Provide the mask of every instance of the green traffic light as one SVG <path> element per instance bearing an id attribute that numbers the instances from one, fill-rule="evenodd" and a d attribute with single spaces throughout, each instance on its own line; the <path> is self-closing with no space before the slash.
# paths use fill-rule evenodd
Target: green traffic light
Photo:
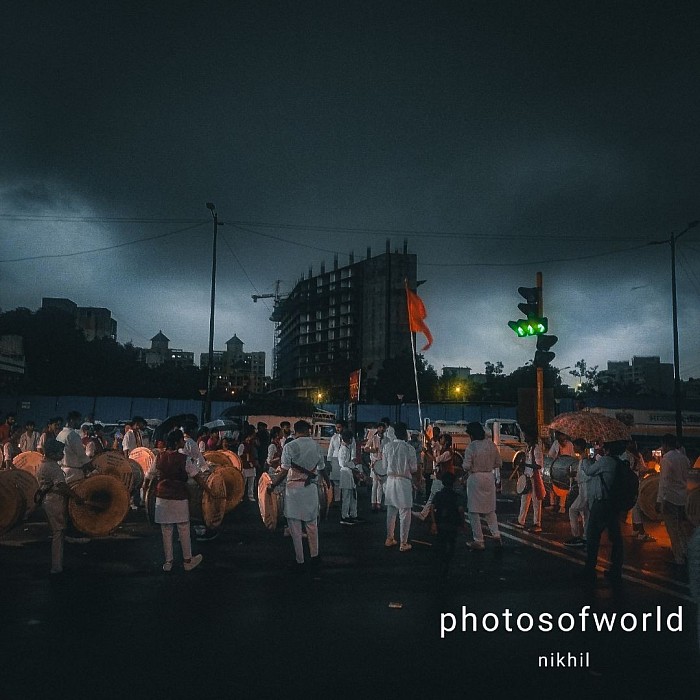
<path id="1" fill-rule="evenodd" d="M 538 318 L 522 319 L 518 321 L 509 321 L 508 326 L 520 337 L 537 336 L 546 333 L 548 329 L 548 319 L 544 317 L 542 318 Z"/>

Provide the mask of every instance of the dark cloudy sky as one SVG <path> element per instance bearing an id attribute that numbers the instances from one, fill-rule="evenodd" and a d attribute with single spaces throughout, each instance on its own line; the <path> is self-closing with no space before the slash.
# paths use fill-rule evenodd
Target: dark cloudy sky
<path id="1" fill-rule="evenodd" d="M 519 316 L 517 287 L 533 285 L 538 269 L 544 274 L 545 308 L 558 341 L 555 364 L 563 368 L 584 357 L 590 366 L 650 353 L 672 363 L 670 245 L 652 246 L 700 217 L 699 3 L 686 2 L 352 2 L 33 2 L 29 0 L 3 7 L 1 26 L 0 308 L 39 307 L 42 296 L 65 296 L 84 306 L 108 306 L 119 323 L 119 341 L 145 345 L 162 328 L 174 347 L 204 352 L 208 342 L 212 222 L 204 202 L 213 201 L 221 218 L 215 347 L 236 333 L 249 350 L 272 350 L 271 302 L 252 303 L 251 294 L 289 290 L 302 273 L 338 258 L 384 250 L 386 237 L 418 254 L 421 288 L 435 342 L 425 357 L 435 366 L 466 365 L 482 373 L 485 361 L 503 361 L 508 372 L 532 358 L 534 341 L 517 339 L 506 322 Z M 677 243 L 681 376 L 700 376 L 700 226 Z"/>

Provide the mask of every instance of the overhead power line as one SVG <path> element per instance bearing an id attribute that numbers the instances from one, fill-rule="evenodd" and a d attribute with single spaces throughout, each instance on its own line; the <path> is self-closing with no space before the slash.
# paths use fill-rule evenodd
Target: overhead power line
<path id="1" fill-rule="evenodd" d="M 178 234 L 208 224 L 206 221 L 201 221 L 191 226 L 157 235 L 97 248 L 89 249 L 85 249 L 68 253 L 61 253 L 19 257 L 0 260 L 0 263 L 21 262 L 44 259 L 68 258 L 91 253 L 108 251 L 127 246 L 159 239 Z"/>

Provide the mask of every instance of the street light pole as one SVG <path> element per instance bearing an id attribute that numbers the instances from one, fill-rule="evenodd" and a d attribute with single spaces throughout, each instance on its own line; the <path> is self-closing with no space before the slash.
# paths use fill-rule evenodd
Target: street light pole
<path id="1" fill-rule="evenodd" d="M 210 323 L 209 328 L 208 365 L 207 386 L 205 416 L 206 421 L 211 421 L 211 406 L 213 386 L 213 366 L 214 362 L 213 358 L 215 299 L 216 271 L 216 259 L 218 224 L 218 215 L 214 204 L 208 201 L 205 206 L 211 211 L 213 219 L 213 237 L 212 260 L 211 293 Z"/>
<path id="2" fill-rule="evenodd" d="M 671 272 L 672 294 L 673 337 L 674 351 L 674 399 L 677 441 L 681 441 L 683 432 L 682 419 L 681 396 L 681 385 L 679 355 L 679 348 L 677 299 L 676 276 L 676 241 L 689 230 L 699 225 L 700 221 L 696 220 L 688 223 L 685 229 L 678 234 L 672 232 L 669 241 L 654 241 L 649 244 L 653 245 L 657 245 L 669 242 L 671 250 Z"/>

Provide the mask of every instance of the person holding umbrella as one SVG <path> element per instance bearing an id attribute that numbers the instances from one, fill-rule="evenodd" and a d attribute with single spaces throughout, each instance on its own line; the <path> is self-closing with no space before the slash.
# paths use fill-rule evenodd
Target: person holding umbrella
<path id="1" fill-rule="evenodd" d="M 579 578 L 592 584 L 596 579 L 596 567 L 600 541 L 603 532 L 607 530 L 608 536 L 612 544 L 610 569 L 605 572 L 606 577 L 614 584 L 620 584 L 622 577 L 623 555 L 623 541 L 621 531 L 622 514 L 617 510 L 610 497 L 619 459 L 626 449 L 627 440 L 614 440 L 603 444 L 604 455 L 596 461 L 584 460 L 579 467 L 586 478 L 586 488 L 589 507 L 589 516 L 586 531 L 586 562 L 583 572 L 579 572 Z"/>

